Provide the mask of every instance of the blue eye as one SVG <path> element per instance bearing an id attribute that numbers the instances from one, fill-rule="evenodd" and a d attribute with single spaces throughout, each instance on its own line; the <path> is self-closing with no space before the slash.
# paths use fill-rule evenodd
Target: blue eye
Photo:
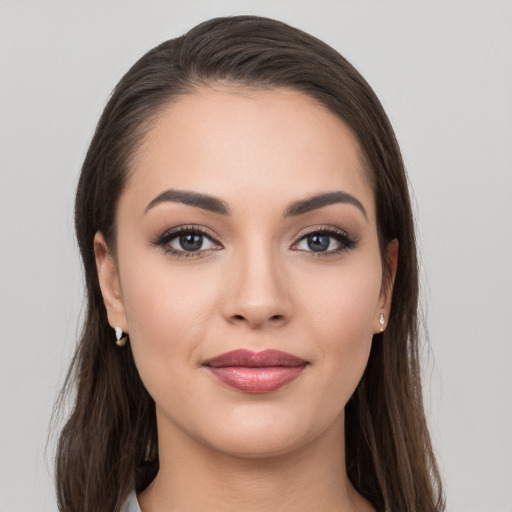
<path id="1" fill-rule="evenodd" d="M 169 231 L 165 233 L 153 243 L 158 246 L 162 247 L 166 252 L 176 256 L 188 256 L 199 255 L 206 251 L 219 249 L 221 246 L 202 230 L 196 227 L 191 227 L 183 226 Z"/>
<path id="2" fill-rule="evenodd" d="M 191 232 L 178 235 L 168 241 L 168 245 L 169 245 L 174 249 L 180 251 L 194 252 L 200 250 L 211 249 L 214 245 L 211 239 L 203 235 L 198 233 Z"/>
<path id="3" fill-rule="evenodd" d="M 315 252 L 323 252 L 329 250 L 333 238 L 329 236 L 322 234 L 313 234 L 315 235 L 310 235 L 305 238 L 306 242 L 309 249 Z"/>
<path id="4" fill-rule="evenodd" d="M 319 255 L 323 253 L 332 254 L 338 253 L 346 249 L 349 249 L 355 246 L 356 242 L 346 234 L 340 231 L 329 229 L 331 230 L 321 230 L 310 233 L 304 236 L 295 244 L 293 248 L 301 251 L 317 253 Z"/>

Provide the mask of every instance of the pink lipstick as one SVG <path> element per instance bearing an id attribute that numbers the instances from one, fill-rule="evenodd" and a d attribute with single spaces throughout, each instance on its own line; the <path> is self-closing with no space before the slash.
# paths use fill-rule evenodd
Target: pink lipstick
<path id="1" fill-rule="evenodd" d="M 271 349 L 255 352 L 245 349 L 241 349 L 225 353 L 208 360 L 203 365 L 221 382 L 235 389 L 248 393 L 264 393 L 274 391 L 297 378 L 308 365 L 307 361 L 287 353 Z"/>

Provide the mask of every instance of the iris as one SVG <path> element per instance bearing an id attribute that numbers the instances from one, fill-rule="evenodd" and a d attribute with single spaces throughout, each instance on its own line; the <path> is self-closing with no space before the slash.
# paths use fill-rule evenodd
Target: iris
<path id="1" fill-rule="evenodd" d="M 180 235 L 179 240 L 181 246 L 184 250 L 189 251 L 196 251 L 202 248 L 203 240 L 203 236 L 198 234 L 194 234 L 186 234 Z"/>
<path id="2" fill-rule="evenodd" d="M 313 234 L 307 237 L 307 244 L 309 249 L 315 252 L 322 252 L 328 250 L 330 243 L 330 236 L 322 234 Z"/>

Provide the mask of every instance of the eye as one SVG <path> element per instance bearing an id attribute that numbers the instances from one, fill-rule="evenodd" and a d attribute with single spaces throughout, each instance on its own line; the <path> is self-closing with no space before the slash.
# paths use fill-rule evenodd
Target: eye
<path id="1" fill-rule="evenodd" d="M 217 250 L 221 248 L 221 245 L 213 239 L 213 237 L 205 232 L 200 228 L 196 227 L 180 226 L 180 227 L 170 230 L 165 233 L 152 244 L 163 248 L 166 252 L 176 256 L 198 256 L 209 250 Z"/>
<path id="2" fill-rule="evenodd" d="M 202 234 L 195 232 L 190 232 L 181 234 L 172 238 L 168 241 L 168 245 L 174 249 L 180 251 L 194 252 L 196 251 L 210 249 L 214 247 L 213 241 L 206 236 Z"/>
<path id="3" fill-rule="evenodd" d="M 335 254 L 353 247 L 356 245 L 356 241 L 340 230 L 329 228 L 330 229 L 325 229 L 313 231 L 300 238 L 298 242 L 291 249 L 302 251 L 315 253 L 319 255 L 323 254 Z"/>
<path id="4" fill-rule="evenodd" d="M 326 234 L 311 234 L 304 238 L 296 245 L 299 250 L 309 250 L 315 252 L 324 252 L 339 246 L 339 242 L 332 237 Z"/>

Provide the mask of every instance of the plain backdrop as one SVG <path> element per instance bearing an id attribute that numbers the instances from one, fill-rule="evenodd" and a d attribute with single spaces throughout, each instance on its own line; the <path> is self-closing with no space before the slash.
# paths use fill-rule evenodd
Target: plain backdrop
<path id="1" fill-rule="evenodd" d="M 205 1 L 110 1 L 0 0 L 0 512 L 40 512 L 56 510 L 52 478 L 54 441 L 52 436 L 45 452 L 53 404 L 74 347 L 82 303 L 81 272 L 72 226 L 73 195 L 79 169 L 98 117 L 112 88 L 129 66 L 147 50 L 212 16 L 250 13 L 274 17 L 312 33 L 335 47 L 361 71 L 380 97 L 398 134 L 411 180 L 417 217 L 423 279 L 422 298 L 431 345 L 424 358 L 426 401 L 434 442 L 446 487 L 449 512 L 512 512 L 512 0 L 360 1 L 269 1 L 227 0 Z"/>

